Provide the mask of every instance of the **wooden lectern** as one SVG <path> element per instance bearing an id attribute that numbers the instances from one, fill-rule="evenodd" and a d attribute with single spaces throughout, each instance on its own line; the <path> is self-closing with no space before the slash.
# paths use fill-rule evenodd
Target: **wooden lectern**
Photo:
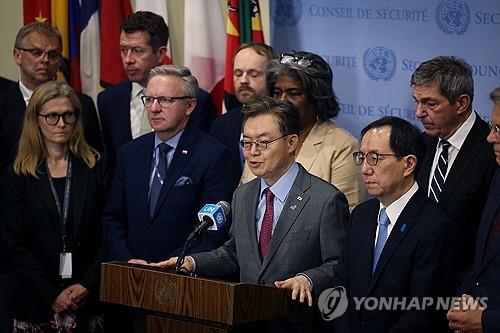
<path id="1" fill-rule="evenodd" d="M 231 282 L 173 274 L 157 268 L 118 262 L 102 263 L 101 284 L 101 301 L 116 304 L 147 310 L 148 314 L 147 321 L 148 332 L 188 332 L 192 333 L 205 332 L 221 333 L 226 332 L 250 332 L 255 330 L 252 323 L 286 316 L 299 310 L 300 306 L 291 301 L 289 291 L 271 287 Z"/>

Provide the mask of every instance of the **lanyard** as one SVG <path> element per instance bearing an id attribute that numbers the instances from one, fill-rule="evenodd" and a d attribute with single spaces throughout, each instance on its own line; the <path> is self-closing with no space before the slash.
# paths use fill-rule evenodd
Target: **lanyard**
<path id="1" fill-rule="evenodd" d="M 53 182 L 47 162 L 46 161 L 46 166 L 48 178 L 51 189 L 57 208 L 59 216 L 61 233 L 62 234 L 63 252 L 66 252 L 66 223 L 68 218 L 70 193 L 72 173 L 72 161 L 71 154 L 68 158 L 68 162 L 65 186 L 63 206 L 62 207 Z"/>

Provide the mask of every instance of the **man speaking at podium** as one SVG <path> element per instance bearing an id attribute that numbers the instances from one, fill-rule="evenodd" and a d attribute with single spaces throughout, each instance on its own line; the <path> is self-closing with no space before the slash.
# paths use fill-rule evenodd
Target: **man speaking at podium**
<path id="1" fill-rule="evenodd" d="M 243 107 L 243 138 L 241 142 L 244 156 L 251 170 L 258 178 L 239 187 L 233 196 L 231 238 L 222 246 L 209 252 L 195 254 L 186 258 L 183 267 L 187 270 L 201 275 L 221 278 L 239 273 L 241 282 L 273 286 L 292 290 L 292 298 L 312 306 L 313 296 L 317 296 L 332 284 L 333 272 L 339 256 L 349 214 L 346 197 L 334 186 L 310 174 L 299 164 L 295 162 L 295 151 L 299 143 L 298 135 L 300 127 L 298 111 L 289 103 L 277 101 L 269 97 L 264 97 Z M 310 311 L 299 315 L 270 323 L 272 332 L 317 332 L 320 326 Z M 177 257 L 154 265 L 162 267 L 174 267 Z"/>

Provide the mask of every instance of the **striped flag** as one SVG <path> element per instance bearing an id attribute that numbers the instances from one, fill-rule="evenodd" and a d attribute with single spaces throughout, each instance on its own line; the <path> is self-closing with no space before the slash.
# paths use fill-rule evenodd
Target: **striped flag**
<path id="1" fill-rule="evenodd" d="M 136 0 L 136 11 L 149 11 L 161 16 L 162 16 L 168 26 L 167 4 L 167 0 Z M 163 62 L 165 64 L 172 64 L 172 58 L 170 37 L 167 46 L 167 52 Z"/>
<path id="2" fill-rule="evenodd" d="M 220 37 L 224 35 L 224 18 L 220 0 L 185 0 L 185 43 L 184 62 L 198 80 L 200 87 L 209 92 L 219 113 L 222 111 L 225 58 L 225 39 Z"/>
<path id="3" fill-rule="evenodd" d="M 119 47 L 119 28 L 121 20 L 132 13 L 130 0 L 23 0 L 23 10 L 24 24 L 35 21 L 46 22 L 57 28 L 61 33 L 63 42 L 62 49 L 63 60 L 61 67 L 64 77 L 58 75 L 58 79 L 65 79 L 75 90 L 90 95 L 95 101 L 100 88 L 101 82 L 108 85 L 117 83 L 127 78 L 122 68 Z"/>
<path id="4" fill-rule="evenodd" d="M 100 90 L 100 51 L 99 6 L 99 0 L 82 0 L 81 9 L 81 25 L 82 29 L 80 37 L 80 74 L 81 78 L 82 92 L 89 96 L 96 102 L 98 94 Z"/>
<path id="5" fill-rule="evenodd" d="M 224 85 L 225 95 L 224 97 L 226 106 L 228 110 L 239 104 L 234 96 L 233 73 L 233 68 L 232 63 L 235 52 L 241 44 L 252 42 L 264 42 L 259 3 L 258 0 L 228 0 L 228 6 L 226 30 L 226 60 Z"/>

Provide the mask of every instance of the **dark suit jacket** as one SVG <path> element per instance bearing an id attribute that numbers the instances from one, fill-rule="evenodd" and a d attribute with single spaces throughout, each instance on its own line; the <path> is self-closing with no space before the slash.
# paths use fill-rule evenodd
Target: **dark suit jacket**
<path id="1" fill-rule="evenodd" d="M 240 106 L 232 109 L 220 117 L 213 121 L 210 127 L 210 134 L 228 147 L 231 153 L 231 168 L 234 175 L 233 184 L 234 190 L 239 184 L 243 169 L 241 161 L 240 145 L 240 141 L 242 130 L 242 122 L 243 118 L 241 112 L 242 106 Z"/>
<path id="2" fill-rule="evenodd" d="M 379 311 L 362 309 L 357 312 L 351 297 L 411 297 L 436 296 L 449 293 L 446 287 L 450 273 L 445 269 L 451 254 L 450 245 L 446 240 L 451 223 L 442 210 L 419 189 L 410 200 L 395 223 L 380 257 L 376 270 L 372 278 L 372 267 L 379 203 L 378 199 L 372 199 L 358 205 L 353 211 L 347 237 L 338 268 L 338 284 L 344 286 L 350 299 L 349 310 L 341 317 L 334 320 L 336 328 L 335 332 L 365 332 L 375 333 L 398 332 L 433 332 L 433 328 L 445 324 L 445 314 L 441 313 L 441 322 L 437 318 L 437 314 L 431 311 Z"/>
<path id="3" fill-rule="evenodd" d="M 0 95 L 10 87 L 16 84 L 15 82 L 2 77 L 0 77 Z"/>
<path id="4" fill-rule="evenodd" d="M 155 214 L 152 219 L 149 212 L 148 197 L 154 141 L 154 133 L 149 133 L 123 145 L 118 151 L 115 173 L 112 188 L 103 217 L 110 259 L 115 260 L 127 261 L 132 258 L 156 261 L 163 260 L 179 253 L 188 235 L 198 221 L 197 212 L 205 203 L 215 203 L 221 200 L 231 201 L 230 179 L 226 166 L 229 156 L 227 149 L 213 138 L 196 128 L 186 128 L 182 135 L 167 171 L 167 175 L 161 190 Z M 225 230 L 208 232 L 198 250 L 207 250 L 217 246 L 227 239 L 228 225 Z M 181 179 L 190 179 L 186 182 L 180 182 Z"/>
<path id="5" fill-rule="evenodd" d="M 0 98 L 0 188 L 3 188 L 3 178 L 7 166 L 13 162 L 17 153 L 17 147 L 23 125 L 24 113 L 26 106 L 20 89 L 18 83 L 8 89 Z M 80 102 L 82 103 L 82 117 L 84 128 L 84 133 L 88 143 L 98 150 L 102 151 L 102 144 L 101 133 L 97 113 L 93 101 L 87 95 L 79 95 Z M 0 244 L 0 259 L 4 258 L 3 251 L 1 251 L 2 244 Z M 8 268 L 8 264 L 7 267 L 0 268 L 0 272 L 4 271 Z"/>
<path id="6" fill-rule="evenodd" d="M 490 230 L 496 214 L 500 207 L 500 167 L 498 167 L 492 182 L 488 198 L 478 231 L 474 263 L 470 271 L 466 275 L 459 294 L 467 293 L 475 297 L 487 297 L 487 308 L 483 314 L 482 319 L 483 329 L 485 333 L 500 332 L 500 239 L 498 236 L 492 244 L 490 249 L 486 253 L 486 246 Z"/>
<path id="7" fill-rule="evenodd" d="M 59 276 L 59 256 L 62 250 L 62 242 L 59 217 L 44 165 L 39 168 L 38 177 L 16 175 L 11 167 L 7 170 L 3 191 L 1 231 L 11 258 L 16 276 L 16 285 L 14 301 L 15 318 L 31 322 L 46 322 L 52 314 L 51 306 L 60 292 L 67 286 L 74 283 L 80 283 L 93 293 L 94 297 L 98 295 L 99 267 L 102 255 L 100 253 L 102 224 L 100 219 L 104 204 L 108 181 L 108 174 L 105 163 L 99 160 L 94 168 L 89 169 L 83 161 L 73 157 L 73 170 L 68 225 L 72 225 L 73 233 L 68 234 L 68 251 L 72 253 L 73 263 L 73 278 L 62 280 Z"/>
<path id="8" fill-rule="evenodd" d="M 456 269 L 457 276 L 471 265 L 473 260 L 474 247 L 477 231 L 487 197 L 490 183 L 497 166 L 494 154 L 486 139 L 489 132 L 488 125 L 476 114 L 476 120 L 457 156 L 448 174 L 440 200 L 439 206 L 445 211 L 454 223 L 452 231 L 455 244 L 462 244 L 457 249 L 457 257 L 461 258 Z M 424 134 L 427 147 L 427 151 L 419 172 L 417 180 L 419 185 L 426 194 L 428 191 L 429 179 L 438 139 Z"/>
<path id="9" fill-rule="evenodd" d="M 118 148 L 125 143 L 132 140 L 130 117 L 130 96 L 132 88 L 132 81 L 124 81 L 105 90 L 98 95 L 97 101 L 103 133 L 106 150 L 112 165 L 114 165 Z M 191 115 L 187 126 L 195 126 L 207 132 L 211 122 L 216 116 L 216 112 L 214 104 L 210 95 L 205 91 L 200 89 L 196 99 L 197 104 L 195 109 Z"/>

